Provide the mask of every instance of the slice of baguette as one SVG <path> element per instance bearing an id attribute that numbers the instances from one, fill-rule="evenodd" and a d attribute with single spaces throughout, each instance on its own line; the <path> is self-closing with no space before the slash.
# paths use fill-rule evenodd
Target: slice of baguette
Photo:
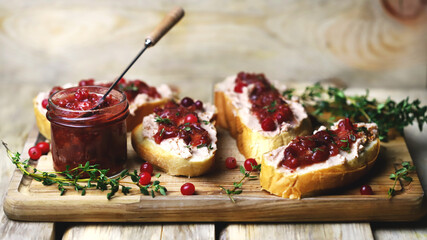
<path id="1" fill-rule="evenodd" d="M 217 151 L 217 141 L 215 123 L 216 113 L 214 106 L 211 105 L 210 109 L 215 111 L 211 114 L 207 114 L 203 117 L 199 116 L 201 120 L 209 121 L 209 124 L 202 124 L 202 128 L 209 129 L 208 131 L 212 140 L 211 149 L 204 147 L 200 148 L 194 147 L 188 148 L 185 144 L 183 140 L 176 138 L 166 139 L 161 142 L 161 144 L 157 144 L 149 132 L 157 132 L 157 127 L 158 125 L 155 121 L 155 114 L 151 114 L 145 117 L 144 118 L 143 123 L 140 124 L 132 131 L 131 138 L 132 145 L 134 149 L 141 158 L 160 168 L 168 174 L 170 175 L 183 176 L 187 176 L 191 177 L 195 176 L 199 176 L 209 171 L 214 164 L 216 149 Z M 154 127 L 156 130 L 152 131 Z"/>
<path id="2" fill-rule="evenodd" d="M 214 94 L 215 104 L 218 110 L 218 122 L 219 126 L 229 130 L 231 135 L 236 139 L 238 150 L 247 158 L 255 158 L 259 164 L 263 154 L 279 147 L 287 144 L 296 136 L 309 134 L 312 130 L 311 123 L 301 104 L 294 101 L 286 100 L 289 104 L 295 114 L 299 115 L 299 120 L 296 120 L 293 125 L 279 131 L 275 134 L 270 134 L 262 130 L 255 116 L 248 114 L 250 106 L 245 109 L 241 107 L 251 103 L 243 103 L 233 95 L 237 95 L 233 91 L 233 86 L 230 86 L 236 76 L 228 77 L 224 82 L 216 85 Z M 248 94 L 246 89 L 240 94 Z M 248 122 L 252 122 L 252 126 L 248 127 Z M 258 130 L 253 127 L 256 124 L 258 125 Z"/>
<path id="3" fill-rule="evenodd" d="M 285 198 L 296 199 L 300 199 L 301 197 L 314 195 L 326 190 L 337 188 L 350 184 L 361 177 L 366 174 L 373 165 L 378 155 L 380 147 L 380 142 L 377 136 L 375 139 L 367 141 L 362 147 L 354 143 L 349 154 L 345 154 L 341 149 L 339 155 L 331 157 L 324 162 L 314 164 L 300 168 L 299 167 L 293 171 L 282 166 L 278 166 L 280 162 L 276 160 L 284 157 L 284 152 L 287 146 L 283 146 L 263 155 L 260 177 L 261 188 L 273 194 Z M 377 129 L 375 124 L 370 124 L 368 129 L 376 134 Z"/>
<path id="4" fill-rule="evenodd" d="M 139 124 L 142 122 L 143 117 L 152 113 L 154 108 L 162 106 L 170 100 L 176 98 L 177 93 L 177 89 L 171 89 L 168 85 L 162 84 L 157 88 L 162 95 L 162 98 L 158 99 L 153 99 L 149 98 L 146 94 L 138 94 L 135 100 L 129 103 L 129 108 L 130 114 L 126 120 L 127 128 L 128 133 Z M 33 100 L 33 108 L 35 115 L 36 120 L 36 124 L 38 128 L 40 133 L 47 139 L 51 139 L 50 123 L 46 117 L 46 110 L 42 106 L 42 101 L 48 97 L 49 92 L 40 92 Z M 63 88 L 73 87 L 73 84 L 66 84 Z"/>

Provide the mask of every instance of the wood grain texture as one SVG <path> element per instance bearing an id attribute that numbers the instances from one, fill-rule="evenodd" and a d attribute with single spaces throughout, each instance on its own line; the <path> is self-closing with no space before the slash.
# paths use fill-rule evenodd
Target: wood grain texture
<path id="1" fill-rule="evenodd" d="M 119 194 L 109 202 L 106 198 L 106 194 L 95 190 L 88 190 L 84 197 L 73 191 L 67 192 L 64 196 L 60 196 L 56 186 L 47 187 L 26 177 L 22 178 L 18 172 L 12 179 L 5 202 L 5 211 L 9 218 L 22 220 L 45 221 L 84 221 L 91 222 L 95 221 L 110 222 L 127 221 L 140 222 L 241 221 L 382 221 L 405 221 L 416 220 L 424 215 L 423 200 L 423 192 L 418 177 L 413 173 L 414 181 L 403 188 L 397 187 L 399 194 L 392 199 L 388 199 L 386 193 L 392 182 L 388 177 L 399 162 L 412 161 L 402 137 L 383 145 L 377 162 L 370 174 L 361 181 L 350 186 L 321 196 L 305 198 L 301 200 L 289 200 L 274 196 L 260 190 L 258 179 L 245 182 L 243 194 L 235 197 L 237 204 L 233 204 L 219 189 L 219 185 L 230 188 L 233 181 L 237 181 L 242 176 L 238 169 L 226 170 L 224 161 L 227 156 L 236 156 L 239 164 L 243 164 L 243 159 L 236 149 L 235 142 L 226 131 L 219 129 L 218 151 L 214 168 L 210 173 L 203 177 L 191 178 L 175 177 L 164 174 L 159 178 L 161 184 L 167 187 L 169 195 L 153 197 L 141 195 L 135 188 L 126 196 Z M 190 196 L 182 196 L 179 189 L 181 185 L 188 181 L 194 183 L 196 187 L 196 195 Z M 52 164 L 50 156 L 44 156 L 37 162 L 39 170 L 52 171 Z M 129 147 L 128 169 L 137 169 L 142 161 L 135 157 L 134 151 Z M 375 195 L 369 196 L 363 196 L 359 194 L 359 187 L 363 184 L 368 184 L 372 186 Z M 395 214 L 394 209 L 400 209 L 399 214 Z"/>
<path id="2" fill-rule="evenodd" d="M 155 239 L 164 240 L 185 240 L 189 239 L 200 240 L 211 240 L 215 239 L 215 228 L 214 224 L 191 224 L 179 225 L 173 224 L 151 225 L 125 224 L 97 224 L 95 225 L 80 225 L 70 226 L 63 235 L 63 240 L 78 240 L 109 239 L 113 240 L 118 239 L 144 239 L 157 240 Z"/>
<path id="3" fill-rule="evenodd" d="M 272 78 L 290 82 L 299 81 L 312 82 L 336 76 L 349 86 L 404 87 L 426 87 L 425 63 L 427 58 L 425 10 L 420 14 L 418 22 L 408 25 L 397 20 L 386 12 L 379 1 L 363 0 L 352 0 L 344 1 L 328 0 L 244 1 L 206 1 L 199 3 L 192 0 L 183 0 L 173 4 L 168 0 L 151 1 L 147 0 L 133 0 L 122 2 L 112 0 L 76 1 L 57 0 L 54 5 L 45 0 L 34 0 L 30 3 L 24 0 L 0 1 L 0 61 L 3 65 L 0 72 L 4 79 L 23 82 L 49 83 L 56 85 L 93 77 L 99 80 L 113 80 L 141 47 L 146 36 L 173 6 L 180 5 L 188 12 L 181 22 L 155 47 L 146 52 L 128 74 L 127 78 L 142 78 L 153 84 L 170 83 L 180 84 L 183 90 L 190 91 L 242 70 L 265 73 Z M 203 98 L 203 93 L 196 91 L 191 94 L 196 98 Z"/>
<path id="4" fill-rule="evenodd" d="M 0 228 L 0 239 L 29 239 L 32 235 L 31 239 L 54 239 L 55 234 L 53 222 L 24 222 L 16 221 L 8 219 L 4 212 L 2 211 L 3 207 L 3 201 L 0 204 L 0 217 L 1 221 Z M 36 130 L 36 132 L 32 131 L 24 145 L 24 150 L 34 145 L 36 141 L 38 134 Z M 7 174 L 2 173 L 0 176 L 1 181 L 6 183 L 10 180 Z M 5 193 L 6 195 L 7 186 L 2 184 L 0 191 L 3 200 Z M 7 162 L 11 161 L 6 157 L 6 154 L 1 154 L 0 159 L 3 162 Z M 22 156 L 27 158 L 29 154 L 23 152 Z M 4 169 L 8 171 L 8 168 Z"/>
<path id="5" fill-rule="evenodd" d="M 254 239 L 289 239 L 302 240 L 309 239 L 318 240 L 343 239 L 350 240 L 363 239 L 367 240 L 374 239 L 369 224 L 365 223 L 332 224 L 276 224 L 232 224 L 226 227 L 221 233 L 219 239 L 224 240 L 247 239 L 249 240 Z"/>

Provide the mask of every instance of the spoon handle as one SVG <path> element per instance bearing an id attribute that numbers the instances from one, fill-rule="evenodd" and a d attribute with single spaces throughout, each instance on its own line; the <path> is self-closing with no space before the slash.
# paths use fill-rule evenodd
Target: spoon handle
<path id="1" fill-rule="evenodd" d="M 180 7 L 176 7 L 167 14 L 163 19 L 147 37 L 145 42 L 149 41 L 150 42 L 149 46 L 153 46 L 174 26 L 184 15 L 184 10 Z"/>

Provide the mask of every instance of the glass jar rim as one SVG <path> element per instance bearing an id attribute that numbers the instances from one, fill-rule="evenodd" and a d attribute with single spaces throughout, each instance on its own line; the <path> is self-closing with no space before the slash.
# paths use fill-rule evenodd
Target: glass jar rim
<path id="1" fill-rule="evenodd" d="M 90 91 L 90 89 L 101 89 L 104 91 L 102 92 L 95 92 L 95 93 L 104 94 L 108 91 L 108 87 L 100 86 L 77 86 L 75 87 L 66 88 L 61 90 L 60 90 L 49 96 L 48 101 L 48 107 L 53 107 L 58 110 L 70 113 L 79 113 L 83 114 L 88 113 L 94 113 L 98 112 L 107 111 L 116 107 L 122 104 L 127 101 L 127 99 L 126 95 L 122 92 L 115 89 L 114 89 L 108 94 L 120 94 L 121 98 L 120 102 L 114 105 L 106 107 L 99 108 L 92 110 L 93 109 L 82 110 L 78 110 L 61 107 L 55 104 L 52 100 L 55 96 L 58 96 L 58 94 L 69 91 L 70 92 L 74 92 L 80 89 L 85 88 L 83 89 L 88 89 L 90 93 L 94 93 L 94 92 L 95 91 Z"/>

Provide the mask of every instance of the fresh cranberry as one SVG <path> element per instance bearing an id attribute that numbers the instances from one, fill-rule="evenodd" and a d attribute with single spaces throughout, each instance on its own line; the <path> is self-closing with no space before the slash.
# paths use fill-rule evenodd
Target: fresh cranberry
<path id="1" fill-rule="evenodd" d="M 373 195 L 373 191 L 371 187 L 368 185 L 362 185 L 360 189 L 361 196 L 362 195 Z"/>
<path id="2" fill-rule="evenodd" d="M 246 171 L 251 171 L 255 169 L 253 167 L 257 166 L 257 164 L 256 160 L 252 158 L 247 158 L 249 159 L 246 159 L 244 163 L 244 167 Z"/>
<path id="3" fill-rule="evenodd" d="M 277 129 L 276 124 L 272 118 L 266 118 L 261 122 L 261 126 L 264 131 L 273 131 Z"/>
<path id="4" fill-rule="evenodd" d="M 181 105 L 185 107 L 189 107 L 189 106 L 193 105 L 194 102 L 193 99 L 189 98 L 190 97 L 186 97 L 181 100 Z"/>
<path id="5" fill-rule="evenodd" d="M 227 157 L 225 163 L 226 167 L 229 169 L 233 169 L 237 167 L 237 162 L 235 158 L 233 157 Z"/>
<path id="6" fill-rule="evenodd" d="M 243 87 L 247 86 L 247 85 L 241 82 L 239 82 L 235 85 L 234 90 L 234 92 L 238 93 L 242 93 L 243 91 L 243 89 L 242 91 Z"/>
<path id="7" fill-rule="evenodd" d="M 197 123 L 198 121 L 197 115 L 196 117 L 195 115 L 190 113 L 191 114 L 186 115 L 185 120 L 184 119 L 185 123 Z"/>
<path id="8" fill-rule="evenodd" d="M 181 186 L 180 190 L 183 196 L 184 195 L 193 195 L 195 191 L 195 186 L 191 183 L 186 183 Z"/>
<path id="9" fill-rule="evenodd" d="M 48 104 L 48 99 L 43 99 L 41 104 L 44 109 L 46 109 Z"/>
<path id="10" fill-rule="evenodd" d="M 49 152 L 50 148 L 49 143 L 45 142 L 39 142 L 36 146 L 41 152 L 43 154 L 47 154 Z"/>
<path id="11" fill-rule="evenodd" d="M 148 162 L 143 163 L 140 167 L 140 171 L 141 173 L 143 172 L 147 172 L 151 174 L 153 173 L 153 166 Z"/>
<path id="12" fill-rule="evenodd" d="M 194 104 L 196 108 L 196 109 L 201 110 L 203 110 L 203 102 L 202 102 L 199 100 L 194 103 Z"/>
<path id="13" fill-rule="evenodd" d="M 30 158 L 30 159 L 34 160 L 38 160 L 41 157 L 42 153 L 40 149 L 35 146 L 33 147 L 32 147 L 28 150 L 28 154 Z"/>
<path id="14" fill-rule="evenodd" d="M 150 183 L 151 179 L 151 174 L 148 172 L 141 172 L 139 175 L 140 179 L 139 180 L 139 184 L 142 185 L 146 185 Z"/>

